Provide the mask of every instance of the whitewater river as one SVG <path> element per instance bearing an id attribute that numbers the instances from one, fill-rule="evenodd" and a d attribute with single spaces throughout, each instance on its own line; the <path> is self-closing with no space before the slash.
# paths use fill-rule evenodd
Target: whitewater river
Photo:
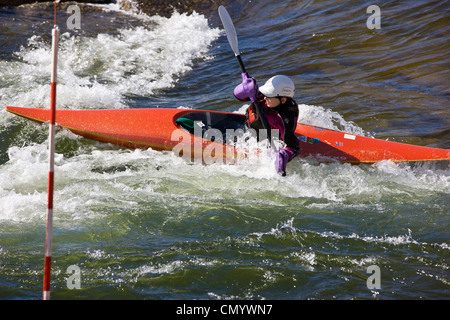
<path id="1" fill-rule="evenodd" d="M 297 159 L 289 164 L 286 178 L 277 175 L 271 163 L 244 163 L 237 165 L 190 163 L 168 152 L 124 149 L 83 139 L 67 131 L 56 132 L 54 228 L 53 233 L 52 299 L 249 299 L 253 300 L 330 299 L 448 299 L 450 256 L 449 237 L 450 169 L 448 163 L 397 164 L 387 161 L 373 165 L 319 164 L 310 159 Z M 368 29 L 370 1 L 235 1 L 225 2 L 235 24 L 244 61 L 250 74 L 261 84 L 276 73 L 291 76 L 296 85 L 301 122 L 393 141 L 450 149 L 448 1 L 382 1 L 380 29 Z M 171 107 L 243 112 L 246 106 L 234 99 L 233 89 L 240 81 L 240 69 L 229 46 L 216 11 L 189 15 L 175 12 L 170 18 L 121 11 L 116 4 L 82 10 L 80 29 L 69 29 L 66 24 L 70 14 L 59 8 L 57 22 L 61 31 L 59 51 L 57 109 L 102 109 Z M 0 7 L 0 299 L 42 299 L 47 193 L 48 153 L 48 128 L 5 112 L 6 105 L 49 108 L 50 91 L 52 7 Z M 70 289 L 71 265 L 80 271 L 79 288 Z"/>

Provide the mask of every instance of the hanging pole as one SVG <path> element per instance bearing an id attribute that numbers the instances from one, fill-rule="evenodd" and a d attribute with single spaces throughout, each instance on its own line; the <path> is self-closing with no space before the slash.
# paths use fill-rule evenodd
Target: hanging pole
<path id="1" fill-rule="evenodd" d="M 56 97 L 57 75 L 57 55 L 59 31 L 56 21 L 56 5 L 57 1 L 55 1 L 54 8 L 54 27 L 52 31 L 52 65 L 51 82 L 50 105 L 49 147 L 49 162 L 48 185 L 48 195 L 47 218 L 46 234 L 45 253 L 44 278 L 43 291 L 43 300 L 50 300 L 50 290 L 51 270 L 52 248 L 53 215 L 53 200 L 54 178 L 54 164 L 55 142 L 55 129 L 56 107 Z"/>

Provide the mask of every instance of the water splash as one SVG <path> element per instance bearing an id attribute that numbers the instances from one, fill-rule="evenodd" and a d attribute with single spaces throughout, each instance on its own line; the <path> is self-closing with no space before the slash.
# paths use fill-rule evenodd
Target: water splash
<path id="1" fill-rule="evenodd" d="M 210 45 L 219 35 L 219 29 L 210 28 L 207 19 L 202 15 L 195 13 L 188 15 L 175 12 L 169 19 L 157 16 L 147 18 L 143 25 L 131 28 L 121 28 L 114 34 L 100 33 L 95 36 L 77 35 L 68 32 L 61 34 L 58 65 L 58 107 L 71 109 L 88 108 L 127 108 L 127 96 L 136 96 L 149 97 L 161 90 L 172 88 L 183 74 L 192 70 L 193 62 L 199 59 L 207 59 Z M 28 43 L 15 53 L 19 61 L 0 61 L 0 77 L 2 84 L 0 91 L 0 105 L 10 105 L 30 107 L 46 107 L 49 100 L 49 67 L 51 63 L 51 54 L 50 45 L 43 37 L 34 35 L 28 39 Z"/>

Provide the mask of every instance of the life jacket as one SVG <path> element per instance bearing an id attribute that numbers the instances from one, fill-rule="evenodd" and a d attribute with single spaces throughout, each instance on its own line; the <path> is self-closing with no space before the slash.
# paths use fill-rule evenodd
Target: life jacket
<path id="1" fill-rule="evenodd" d="M 285 130 L 283 121 L 279 114 L 274 110 L 268 108 L 265 101 L 260 101 L 261 111 L 261 117 L 264 117 L 266 119 L 268 126 L 268 130 L 274 129 L 278 130 L 281 138 L 283 138 Z M 254 129 L 258 134 L 260 129 L 264 129 L 263 121 L 258 114 L 255 106 L 253 103 L 246 109 L 246 127 Z M 269 135 L 266 137 L 270 137 Z M 267 133 L 270 134 L 270 132 Z"/>
<path id="2" fill-rule="evenodd" d="M 299 142 L 296 136 L 295 137 L 295 132 L 299 115 L 299 111 L 298 104 L 292 98 L 288 98 L 286 103 L 272 109 L 277 112 L 282 120 L 284 125 L 284 133 L 285 134 L 281 135 L 283 141 L 286 143 L 287 147 L 298 150 L 299 146 L 298 147 Z"/>
<path id="3" fill-rule="evenodd" d="M 267 120 L 270 129 L 275 129 L 279 130 L 280 137 L 290 149 L 298 150 L 298 140 L 294 133 L 297 126 L 297 122 L 299 115 L 299 111 L 297 103 L 289 97 L 286 102 L 275 108 L 269 108 L 264 100 L 259 102 L 262 107 L 262 114 Z M 263 129 L 262 121 L 258 116 L 255 106 L 251 104 L 245 113 L 247 118 L 246 123 L 248 127 L 256 130 Z"/>

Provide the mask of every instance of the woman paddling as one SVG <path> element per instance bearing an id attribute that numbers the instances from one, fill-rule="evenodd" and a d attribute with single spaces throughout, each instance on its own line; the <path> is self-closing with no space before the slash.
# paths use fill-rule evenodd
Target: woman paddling
<path id="1" fill-rule="evenodd" d="M 254 101 L 248 108 L 246 113 L 247 119 L 247 126 L 257 131 L 264 128 L 268 130 L 274 129 L 279 130 L 280 136 L 286 145 L 276 153 L 276 159 L 275 163 L 277 172 L 284 176 L 286 173 L 286 164 L 299 154 L 298 140 L 294 133 L 297 126 L 297 121 L 299 114 L 298 104 L 294 100 L 295 85 L 289 77 L 282 75 L 278 75 L 271 78 L 258 90 L 258 86 L 254 78 L 250 78 L 247 73 L 242 73 L 242 83 L 235 88 L 234 93 L 235 97 L 241 101 L 246 101 L 250 100 Z M 255 102 L 261 106 L 261 118 L 256 109 Z"/>

